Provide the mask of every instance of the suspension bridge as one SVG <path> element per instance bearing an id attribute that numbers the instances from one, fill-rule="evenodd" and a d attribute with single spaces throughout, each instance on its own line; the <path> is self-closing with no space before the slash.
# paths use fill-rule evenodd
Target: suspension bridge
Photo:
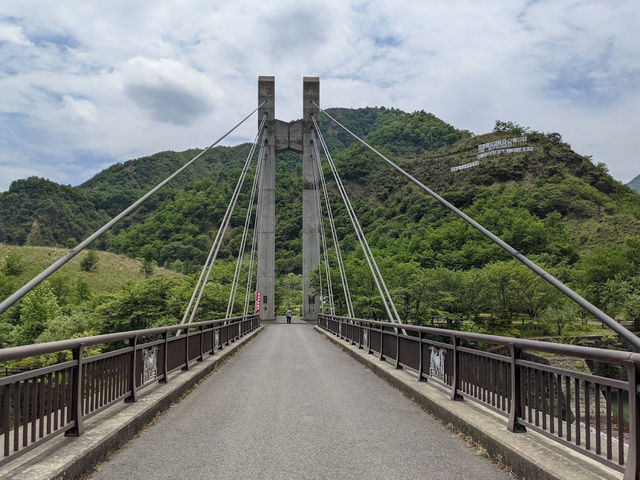
<path id="1" fill-rule="evenodd" d="M 1 303 L 1 314 L 257 113 L 256 135 L 179 325 L 1 349 L 0 362 L 71 351 L 71 360 L 0 378 L 0 478 L 73 477 L 83 475 L 189 389 L 200 386 L 94 472 L 94 477 L 213 478 L 509 478 L 510 474 L 485 458 L 423 409 L 479 443 L 482 449 L 518 474 L 530 478 L 639 478 L 638 372 L 640 340 L 613 319 L 396 164 L 320 107 L 320 83 L 318 77 L 303 78 L 303 119 L 286 123 L 275 118 L 275 78 L 258 78 L 258 106 L 221 137 Z M 400 317 L 318 123 L 322 114 L 449 211 L 453 212 L 619 335 L 633 351 L 615 351 L 417 326 Z M 303 280 L 302 315 L 289 326 L 277 321 L 275 294 L 275 170 L 276 154 L 287 150 L 301 154 L 303 170 L 302 266 Z M 353 305 L 328 188 L 332 186 L 348 216 L 387 317 L 386 321 L 363 320 Z M 248 207 L 224 319 L 197 321 L 201 300 L 238 201 L 252 170 Z M 610 378 L 539 362 L 545 354 L 599 362 L 622 369 L 625 379 Z M 379 375 L 385 383 L 342 353 L 341 349 Z M 90 354 L 93 345 L 109 346 L 101 354 Z M 330 263 L 334 258 L 339 276 L 332 278 Z M 240 285 L 244 266 L 248 269 L 246 285 Z M 238 289 L 244 289 L 244 302 L 237 302 Z M 337 290 L 344 302 L 336 303 Z"/>

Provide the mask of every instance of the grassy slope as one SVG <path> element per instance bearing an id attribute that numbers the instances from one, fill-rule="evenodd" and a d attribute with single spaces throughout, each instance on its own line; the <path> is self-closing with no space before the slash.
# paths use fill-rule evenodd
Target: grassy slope
<path id="1" fill-rule="evenodd" d="M 126 281 L 139 281 L 145 278 L 141 271 L 141 262 L 124 256 L 106 252 L 96 251 L 99 259 L 95 272 L 85 272 L 79 266 L 86 253 L 82 252 L 51 277 L 64 277 L 71 283 L 75 283 L 79 279 L 85 280 L 90 286 L 94 294 L 110 293 L 120 290 Z M 4 260 L 9 253 L 16 253 L 21 256 L 24 270 L 16 279 L 16 284 L 22 285 L 32 278 L 66 253 L 66 249 L 50 247 L 16 246 L 0 244 L 0 265 L 4 263 Z M 175 272 L 161 268 L 155 268 L 155 275 L 174 277 L 181 275 Z"/>

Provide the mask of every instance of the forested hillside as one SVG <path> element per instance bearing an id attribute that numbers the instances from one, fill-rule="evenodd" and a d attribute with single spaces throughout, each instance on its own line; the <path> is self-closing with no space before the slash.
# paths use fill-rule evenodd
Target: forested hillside
<path id="1" fill-rule="evenodd" d="M 436 191 L 611 314 L 640 324 L 640 195 L 610 177 L 605 166 L 571 150 L 558 133 L 534 132 L 509 122 L 497 122 L 494 132 L 479 136 L 455 128 L 427 112 L 406 113 L 395 109 L 368 108 L 360 109 L 333 109 L 329 112 Z M 519 335 L 553 335 L 589 331 L 588 319 L 540 280 L 485 238 L 409 183 L 322 115 L 319 123 L 402 317 L 415 323 L 446 322 L 459 328 Z M 178 321 L 227 205 L 249 147 L 245 145 L 215 149 L 97 243 L 95 247 L 171 269 L 186 276 L 157 278 L 153 275 L 120 292 L 67 306 L 69 316 L 81 311 L 96 333 Z M 72 246 L 194 155 L 197 151 L 165 152 L 110 167 L 78 187 L 61 186 L 36 177 L 12 183 L 9 191 L 0 194 L 0 240 L 9 244 Z M 277 210 L 276 238 L 279 309 L 298 306 L 301 263 L 301 160 L 297 154 L 278 155 L 276 196 Z M 384 313 L 345 211 L 338 203 L 337 189 L 325 169 L 358 317 L 384 318 Z M 203 317 L 212 318 L 223 313 L 249 195 L 250 173 L 222 247 L 213 280 L 203 306 Z M 533 150 L 477 158 L 479 144 L 521 136 Z M 2 317 L 9 330 L 21 325 L 20 307 Z M 339 309 L 344 305 L 339 286 L 333 285 Z M 479 165 L 456 171 L 450 168 L 476 161 Z"/>

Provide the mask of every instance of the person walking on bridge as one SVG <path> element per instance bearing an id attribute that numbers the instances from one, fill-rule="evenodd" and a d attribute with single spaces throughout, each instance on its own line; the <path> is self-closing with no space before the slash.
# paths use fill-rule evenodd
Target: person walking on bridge
<path id="1" fill-rule="evenodd" d="M 286 319 L 287 323 L 291 323 L 292 313 L 291 309 L 289 308 L 286 312 Z"/>

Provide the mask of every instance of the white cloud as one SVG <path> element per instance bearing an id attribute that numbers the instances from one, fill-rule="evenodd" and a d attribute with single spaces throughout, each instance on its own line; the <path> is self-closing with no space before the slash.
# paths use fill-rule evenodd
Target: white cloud
<path id="1" fill-rule="evenodd" d="M 91 123 L 95 121 L 96 111 L 95 105 L 90 101 L 82 99 L 76 99 L 69 95 L 64 95 L 62 99 L 65 114 L 72 122 L 84 122 Z"/>
<path id="2" fill-rule="evenodd" d="M 255 106 L 258 75 L 276 75 L 276 115 L 284 121 L 301 117 L 301 76 L 320 75 L 322 105 L 352 107 L 375 105 L 430 111 L 456 126 L 480 133 L 491 130 L 496 119 L 516 121 L 540 130 L 561 132 L 577 151 L 607 163 L 613 175 L 626 182 L 640 172 L 636 151 L 640 151 L 638 104 L 640 85 L 640 49 L 637 41 L 640 7 L 636 0 L 578 2 L 573 0 L 510 1 L 492 0 L 477 2 L 471 0 L 431 1 L 353 0 L 301 1 L 297 0 L 217 2 L 186 0 L 177 5 L 167 0 L 92 2 L 73 0 L 53 5 L 46 0 L 4 0 L 0 5 L 0 148 L 0 190 L 23 173 L 11 167 L 13 158 L 20 158 L 34 171 L 46 171 L 53 180 L 79 183 L 108 163 L 169 149 L 179 150 L 208 144 Z M 252 139 L 258 120 L 252 119 L 233 138 Z"/>
<path id="3" fill-rule="evenodd" d="M 25 36 L 21 27 L 17 25 L 14 25 L 6 23 L 0 23 L 0 42 L 10 42 L 22 46 L 30 46 L 31 42 Z"/>

